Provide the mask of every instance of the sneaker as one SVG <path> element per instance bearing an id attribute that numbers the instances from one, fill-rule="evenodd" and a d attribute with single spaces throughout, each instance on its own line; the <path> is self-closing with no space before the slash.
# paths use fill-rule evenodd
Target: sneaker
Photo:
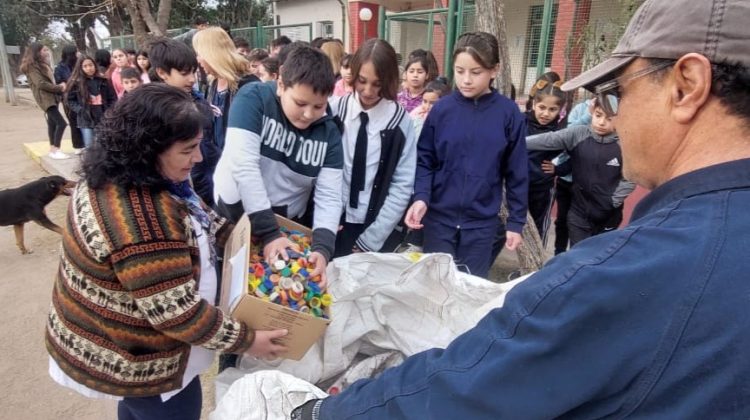
<path id="1" fill-rule="evenodd" d="M 75 155 L 81 155 L 83 153 L 84 149 L 85 148 L 77 148 L 79 149 L 75 149 L 74 152 Z"/>
<path id="2" fill-rule="evenodd" d="M 59 150 L 57 150 L 53 152 L 50 152 L 48 156 L 53 159 L 57 160 L 61 160 L 70 158 L 70 156 L 64 153 Z"/>

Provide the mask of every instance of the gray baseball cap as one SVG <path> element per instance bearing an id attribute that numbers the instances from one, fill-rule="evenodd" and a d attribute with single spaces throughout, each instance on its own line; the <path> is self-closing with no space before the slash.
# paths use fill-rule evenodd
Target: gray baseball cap
<path id="1" fill-rule="evenodd" d="M 562 90 L 569 91 L 581 87 L 592 90 L 599 84 L 608 81 L 614 73 L 639 57 L 648 58 L 677 59 L 688 53 L 700 53 L 714 63 L 725 61 L 744 64 L 750 68 L 750 0 L 648 0 L 636 11 L 623 36 L 609 58 L 598 65 L 563 84 Z"/>

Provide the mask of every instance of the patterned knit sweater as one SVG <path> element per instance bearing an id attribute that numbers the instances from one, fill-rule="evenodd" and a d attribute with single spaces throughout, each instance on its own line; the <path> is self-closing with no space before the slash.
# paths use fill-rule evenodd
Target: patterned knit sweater
<path id="1" fill-rule="evenodd" d="M 117 396 L 151 396 L 181 388 L 191 344 L 231 353 L 242 353 L 252 344 L 254 334 L 246 325 L 231 318 L 199 296 L 199 251 L 187 209 L 167 192 L 153 192 L 146 188 L 126 189 L 110 185 L 97 190 L 90 189 L 85 182 L 80 182 L 71 198 L 62 245 L 61 260 L 53 291 L 51 308 L 45 335 L 46 347 L 63 371 L 74 380 L 94 390 Z M 230 226 L 212 212 L 219 245 L 226 239 Z"/>

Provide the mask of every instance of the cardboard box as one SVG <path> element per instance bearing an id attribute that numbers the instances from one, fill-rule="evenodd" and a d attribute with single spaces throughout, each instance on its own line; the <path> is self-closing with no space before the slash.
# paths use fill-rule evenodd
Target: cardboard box
<path id="1" fill-rule="evenodd" d="M 251 226 L 248 216 L 243 216 L 234 229 L 225 247 L 220 307 L 235 318 L 244 322 L 253 330 L 264 330 L 287 329 L 289 334 L 279 341 L 290 349 L 280 357 L 299 361 L 314 343 L 323 335 L 331 319 L 318 318 L 308 313 L 303 313 L 275 303 L 264 301 L 248 293 L 248 276 L 252 243 L 251 242 Z M 277 215 L 278 225 L 312 236 L 312 230 Z"/>

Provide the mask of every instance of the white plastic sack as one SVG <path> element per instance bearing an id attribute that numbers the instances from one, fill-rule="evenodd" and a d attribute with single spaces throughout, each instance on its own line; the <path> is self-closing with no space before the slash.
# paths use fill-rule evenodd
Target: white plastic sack
<path id="1" fill-rule="evenodd" d="M 261 371 L 250 375 L 246 375 L 234 383 L 209 417 L 212 420 L 286 420 L 290 418 L 291 411 L 309 400 L 323 398 L 328 395 L 322 390 L 307 382 L 282 372 L 274 371 Z"/>
<path id="2" fill-rule="evenodd" d="M 227 369 L 216 377 L 217 402 L 236 378 L 244 374 L 269 369 L 276 369 L 311 383 L 317 383 L 331 379 L 348 369 L 357 354 L 361 353 L 370 356 L 393 350 L 408 356 L 435 347 L 444 347 L 457 336 L 471 328 L 492 309 L 502 306 L 506 292 L 526 277 L 507 283 L 499 284 L 458 271 L 449 254 L 398 254 L 362 253 L 334 260 L 328 269 L 329 291 L 333 296 L 332 321 L 323 338 L 299 361 L 281 359 L 271 363 L 246 357 L 240 361 L 239 370 Z"/>

